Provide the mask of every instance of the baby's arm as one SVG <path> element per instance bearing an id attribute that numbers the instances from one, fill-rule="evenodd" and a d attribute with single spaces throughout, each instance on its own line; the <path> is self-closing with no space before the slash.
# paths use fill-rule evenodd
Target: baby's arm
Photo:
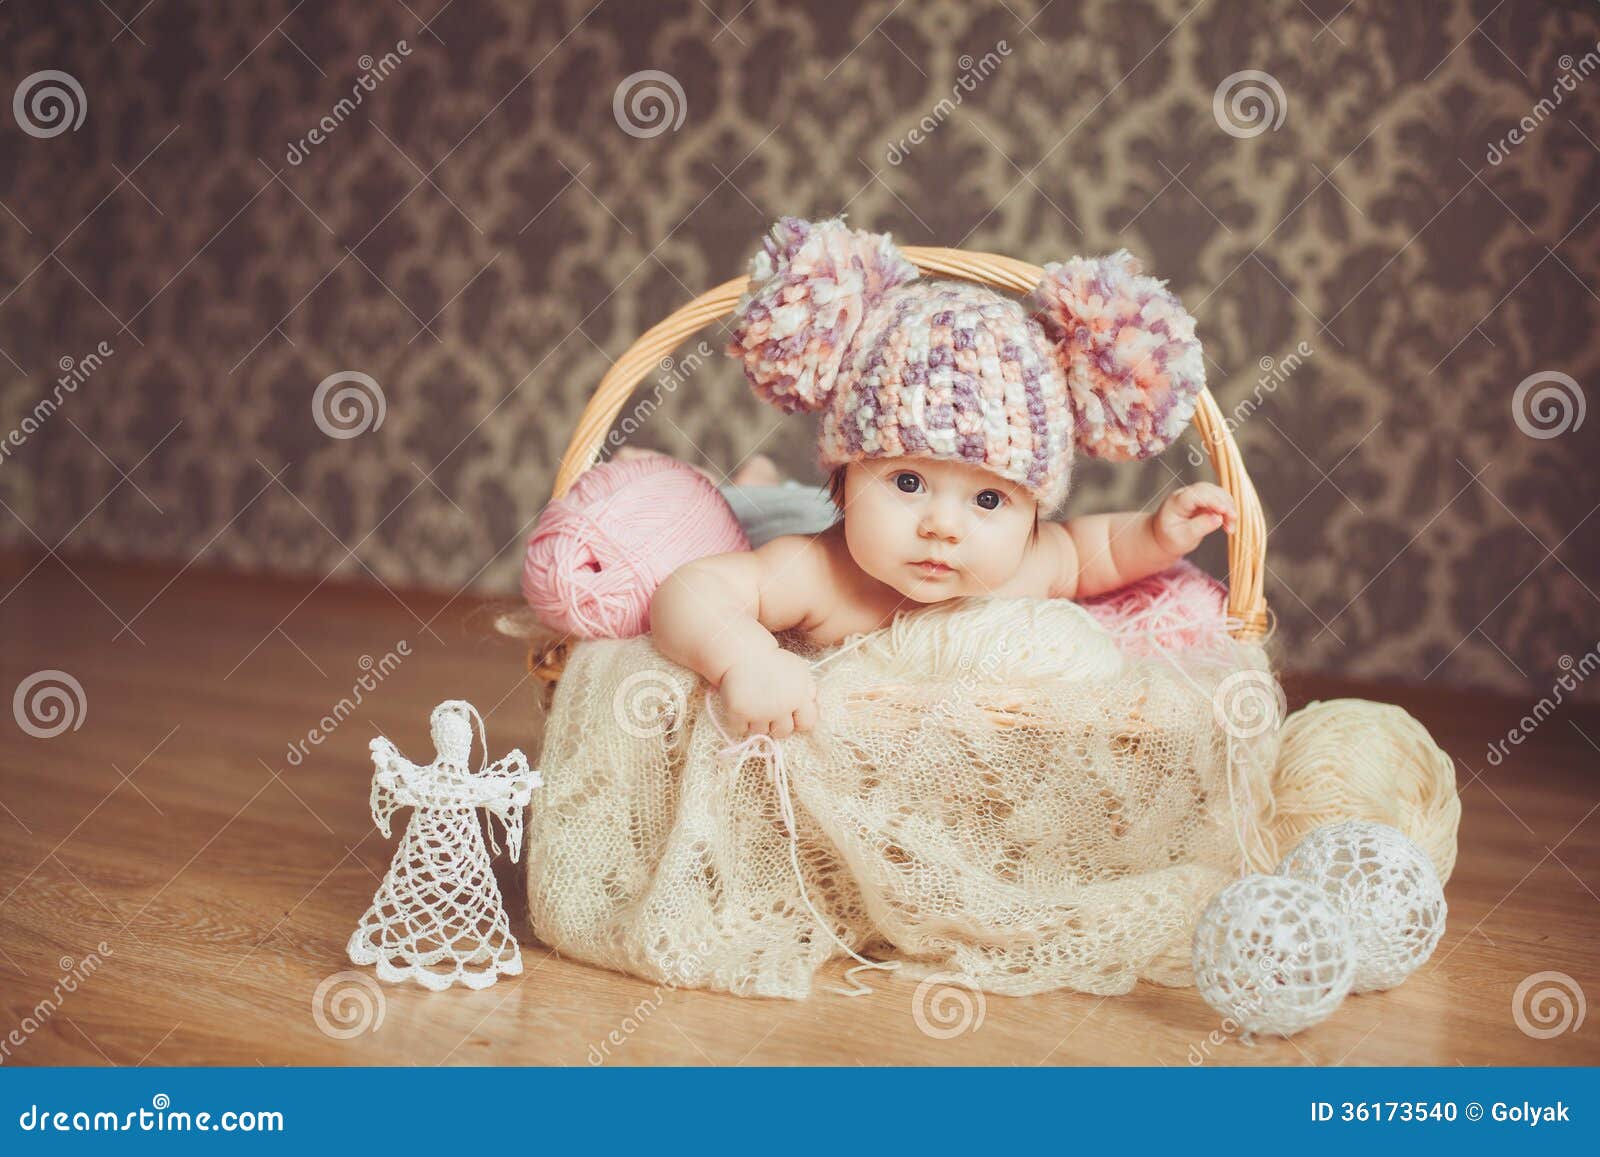
<path id="1" fill-rule="evenodd" d="M 654 645 L 666 657 L 699 673 L 720 691 L 732 736 L 765 733 L 781 738 L 816 724 L 815 684 L 807 662 L 780 647 L 773 633 L 803 624 L 826 589 L 828 576 L 814 540 L 800 536 L 783 536 L 753 551 L 710 556 L 678 567 L 656 591 L 649 611 Z"/>
<path id="2" fill-rule="evenodd" d="M 1059 576 L 1053 595 L 1081 600 L 1111 591 L 1167 568 L 1195 549 L 1207 534 L 1222 526 L 1231 534 L 1236 526 L 1237 510 L 1231 495 L 1212 483 L 1197 483 L 1170 493 L 1155 513 L 1125 512 L 1084 516 L 1060 524 L 1056 539 L 1060 556 Z"/>

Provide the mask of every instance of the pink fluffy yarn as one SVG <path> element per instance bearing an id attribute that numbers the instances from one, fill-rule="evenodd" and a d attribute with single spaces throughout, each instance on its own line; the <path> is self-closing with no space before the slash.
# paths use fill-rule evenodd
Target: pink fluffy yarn
<path id="1" fill-rule="evenodd" d="M 598 465 L 583 473 L 565 497 L 548 503 L 527 542 L 521 588 L 530 607 L 546 625 L 579 638 L 626 638 L 648 631 L 650 602 L 657 588 L 679 565 L 710 555 L 751 549 L 748 540 L 728 503 L 710 480 L 686 464 L 663 454 Z"/>
<path id="2" fill-rule="evenodd" d="M 1227 635 L 1226 587 L 1187 559 L 1181 559 L 1175 565 L 1111 592 L 1082 602 L 1082 606 L 1115 638 L 1127 654 L 1153 656 L 1161 651 L 1202 647 Z"/>

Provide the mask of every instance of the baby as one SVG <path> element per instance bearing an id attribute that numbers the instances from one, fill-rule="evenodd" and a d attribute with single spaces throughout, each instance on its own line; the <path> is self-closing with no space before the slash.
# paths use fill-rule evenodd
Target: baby
<path id="1" fill-rule="evenodd" d="M 779 646 L 774 633 L 795 629 L 819 647 L 882 628 L 906 609 L 972 595 L 1084 599 L 1172 566 L 1219 526 L 1232 533 L 1238 513 L 1228 493 L 1206 482 L 1169 493 L 1157 511 L 1093 515 L 1058 523 L 1042 518 L 1066 499 L 1075 444 L 1098 456 L 1122 460 L 1157 454 L 1186 428 L 1205 378 L 1193 320 L 1161 282 L 1140 274 L 1128 253 L 1049 266 L 1028 299 L 1032 310 L 979 285 L 923 280 L 887 237 L 849 229 L 838 219 L 815 223 L 785 217 L 756 256 L 730 344 L 757 392 L 782 410 L 821 409 L 820 455 L 841 520 L 817 535 L 783 535 L 752 551 L 710 556 L 680 567 L 656 590 L 651 607 L 651 633 L 661 654 L 700 673 L 719 691 L 730 734 L 786 737 L 816 724 L 816 690 L 809 663 Z"/>

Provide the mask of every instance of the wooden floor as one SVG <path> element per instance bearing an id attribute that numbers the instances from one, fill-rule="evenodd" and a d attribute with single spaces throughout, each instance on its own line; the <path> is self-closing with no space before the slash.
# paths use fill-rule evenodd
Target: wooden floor
<path id="1" fill-rule="evenodd" d="M 1532 704 L 1294 679 L 1290 704 L 1353 693 L 1402 703 L 1457 757 L 1464 811 L 1446 935 L 1425 969 L 1395 991 L 1349 998 L 1329 1021 L 1292 1039 L 1241 1045 L 1191 990 L 1142 985 L 1127 996 L 986 997 L 968 1032 L 935 1040 L 913 1022 L 913 982 L 875 976 L 873 996 L 788 1002 L 669 990 L 556 957 L 530 937 L 518 871 L 499 874 L 524 952 L 525 974 L 480 993 L 377 986 L 353 976 L 343 948 L 393 849 L 369 821 L 367 740 L 381 731 L 408 753 L 428 756 L 427 711 L 442 698 L 465 697 L 483 709 L 496 755 L 518 745 L 536 758 L 540 718 L 518 647 L 495 639 L 481 603 L 330 582 L 320 585 L 76 560 L 64 563 L 0 557 L 3 694 L 41 670 L 67 671 L 84 689 L 80 727 L 37 739 L 7 719 L 0 735 L 0 1061 L 9 1064 L 1059 1064 L 1315 1064 L 1564 1065 L 1600 1063 L 1600 1023 L 1541 1039 L 1520 1028 L 1512 1003 L 1519 984 L 1538 973 L 1561 973 L 1569 1001 L 1600 994 L 1599 713 L 1554 716 L 1497 768 L 1483 754 Z M 404 640 L 411 655 L 298 767 L 286 755 L 365 671 Z M 368 1030 L 343 1040 L 338 1013 L 358 1015 L 361 1000 L 374 1001 Z"/>

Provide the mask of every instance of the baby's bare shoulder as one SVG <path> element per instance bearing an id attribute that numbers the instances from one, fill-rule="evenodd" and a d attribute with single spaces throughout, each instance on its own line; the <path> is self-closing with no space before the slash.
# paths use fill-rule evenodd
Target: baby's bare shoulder
<path id="1" fill-rule="evenodd" d="M 814 576 L 817 571 L 827 568 L 832 563 L 827 545 L 818 541 L 821 535 L 785 535 L 772 539 L 753 551 L 765 578 L 789 582 Z"/>
<path id="2" fill-rule="evenodd" d="M 1041 522 L 1037 539 L 1030 543 L 1017 576 L 1010 585 L 1018 588 L 1007 592 L 1036 598 L 1072 598 L 1077 588 L 1077 555 L 1069 535 L 1060 523 Z"/>
<path id="3" fill-rule="evenodd" d="M 831 601 L 830 591 L 836 588 L 834 552 L 826 534 L 781 536 L 764 544 L 753 552 L 759 564 L 763 621 L 769 612 L 775 618 L 794 623 L 810 623 L 815 621 L 820 610 Z"/>

